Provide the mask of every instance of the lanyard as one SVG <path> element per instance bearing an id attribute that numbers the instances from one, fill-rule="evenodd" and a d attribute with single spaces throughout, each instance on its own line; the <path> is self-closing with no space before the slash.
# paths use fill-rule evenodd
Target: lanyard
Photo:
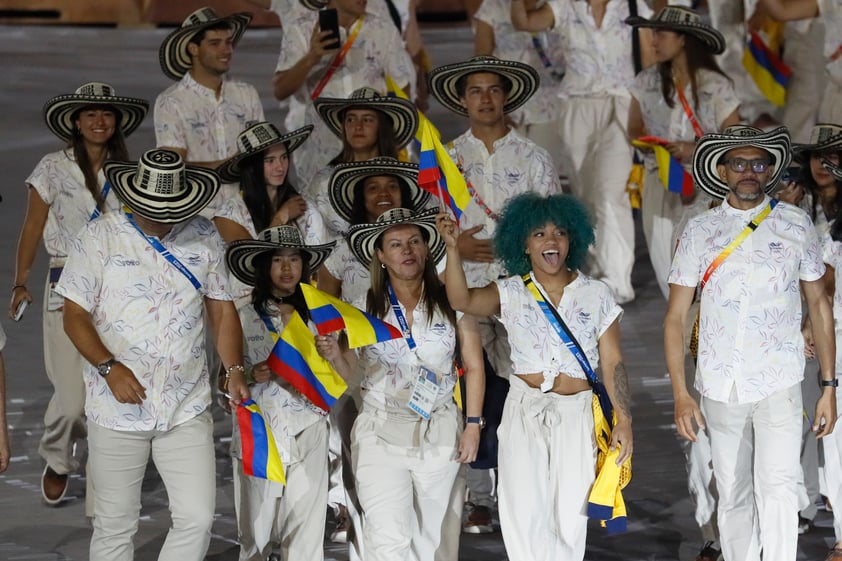
<path id="1" fill-rule="evenodd" d="M 770 213 L 776 205 L 778 201 L 772 198 L 769 203 L 763 211 L 749 223 L 731 243 L 727 245 L 708 267 L 704 274 L 700 284 L 700 290 L 703 290 L 706 284 L 713 273 L 724 261 L 760 224 Z"/>
<path id="2" fill-rule="evenodd" d="M 110 183 L 106 181 L 101 192 L 101 198 L 103 202 L 106 200 L 107 196 L 110 191 L 111 187 Z M 89 221 L 93 220 L 100 216 L 101 212 L 97 205 L 93 211 L 89 218 Z"/>
<path id="3" fill-rule="evenodd" d="M 416 349 L 416 344 L 412 335 L 406 319 L 400 308 L 399 304 L 390 283 L 387 281 L 387 287 L 389 299 L 394 313 L 398 322 L 404 338 L 405 339 L 410 350 Z"/>
<path id="4" fill-rule="evenodd" d="M 527 273 L 522 278 L 525 285 L 534 297 L 549 323 L 556 332 L 563 343 L 579 363 L 591 386 L 593 391 L 599 399 L 605 418 L 610 425 L 613 419 L 611 403 L 604 386 L 599 380 L 580 345 L 555 309 L 548 301 L 532 279 L 531 274 Z"/>
<path id="5" fill-rule="evenodd" d="M 699 123 L 686 97 L 680 84 L 676 82 L 674 82 L 675 87 L 681 103 L 688 118 L 694 130 L 696 136 L 700 137 L 704 136 L 704 132 Z"/>
<path id="6" fill-rule="evenodd" d="M 463 161 L 461 155 L 457 153 L 457 158 L 458 162 L 457 166 L 459 171 L 463 176 L 465 180 L 467 189 L 470 195 L 478 205 L 492 220 L 496 221 L 499 219 L 499 215 L 490 209 L 473 186 L 470 180 L 465 175 L 463 167 Z"/>
<path id="7" fill-rule="evenodd" d="M 311 101 L 318 98 L 327 84 L 340 66 L 359 33 L 363 22 L 364 17 L 362 16 L 357 19 L 342 48 L 336 55 L 330 64 L 324 75 L 316 86 L 311 95 Z"/>
<path id="8" fill-rule="evenodd" d="M 186 277 L 197 290 L 201 289 L 201 284 L 197 278 L 190 272 L 190 270 L 165 248 L 157 238 L 148 235 L 144 233 L 134 220 L 132 214 L 127 212 L 126 216 L 131 225 L 139 232 L 144 239 L 176 269 Z"/>
<path id="9" fill-rule="evenodd" d="M 549 69 L 553 66 L 542 45 L 539 37 L 537 33 L 531 33 L 531 41 L 533 46 L 541 61 L 545 68 Z"/>
<path id="10" fill-rule="evenodd" d="M 274 342 L 277 342 L 280 336 L 277 330 L 274 325 L 268 317 L 260 313 L 260 317 L 271 334 Z"/>

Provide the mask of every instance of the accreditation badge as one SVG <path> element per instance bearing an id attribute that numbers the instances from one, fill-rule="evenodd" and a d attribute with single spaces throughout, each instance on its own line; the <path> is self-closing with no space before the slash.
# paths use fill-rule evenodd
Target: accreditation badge
<path id="1" fill-rule="evenodd" d="M 421 365 L 408 406 L 412 410 L 426 420 L 429 419 L 434 405 L 440 390 L 440 380 L 436 373 L 422 366 Z"/>

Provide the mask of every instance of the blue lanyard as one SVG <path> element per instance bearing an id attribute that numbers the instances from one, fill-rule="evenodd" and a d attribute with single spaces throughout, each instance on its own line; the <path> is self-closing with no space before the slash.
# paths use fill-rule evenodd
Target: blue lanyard
<path id="1" fill-rule="evenodd" d="M 101 197 L 103 202 L 106 200 L 107 196 L 110 191 L 111 187 L 110 183 L 107 180 L 104 186 L 101 193 Z M 94 209 L 90 216 L 89 221 L 93 220 L 100 216 L 101 212 L 96 205 Z"/>
<path id="2" fill-rule="evenodd" d="M 129 222 L 153 248 L 165 258 L 171 265 L 185 276 L 197 290 L 201 289 L 201 284 L 198 279 L 194 276 L 186 266 L 182 263 L 163 246 L 157 238 L 148 235 L 144 233 L 134 220 L 131 213 L 126 212 L 126 216 Z"/>
<path id="3" fill-rule="evenodd" d="M 531 39 L 532 43 L 541 61 L 545 68 L 549 69 L 553 66 L 542 45 L 539 37 L 537 33 L 531 33 Z"/>
<path id="4" fill-rule="evenodd" d="M 400 308 L 399 304 L 390 283 L 387 280 L 387 289 L 390 302 L 394 313 L 398 322 L 403 335 L 411 351 L 417 346 L 412 335 L 406 319 Z"/>

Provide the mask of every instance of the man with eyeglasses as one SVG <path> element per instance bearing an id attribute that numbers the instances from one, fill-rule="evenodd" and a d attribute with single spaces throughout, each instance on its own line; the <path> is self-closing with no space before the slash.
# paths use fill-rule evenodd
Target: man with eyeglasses
<path id="1" fill-rule="evenodd" d="M 696 441 L 698 429 L 707 428 L 711 443 L 713 468 L 719 496 L 718 517 L 724 559 L 759 561 L 761 549 L 764 559 L 795 559 L 797 551 L 799 496 L 802 396 L 800 384 L 804 369 L 804 343 L 801 330 L 803 292 L 811 320 L 816 351 L 821 367 L 823 393 L 816 404 L 812 429 L 818 439 L 831 433 L 836 419 L 835 343 L 831 307 L 824 291 L 824 271 L 818 237 L 808 216 L 798 207 L 769 198 L 790 160 L 790 137 L 785 127 L 766 132 L 742 125 L 700 138 L 692 160 L 696 184 L 723 204 L 690 220 L 679 241 L 669 277 L 670 291 L 664 338 L 666 361 L 673 385 L 677 431 L 686 439 Z M 685 325 L 698 286 L 702 303 L 697 321 L 699 337 L 695 388 L 701 396 L 700 405 L 691 395 L 685 380 Z M 808 403 L 808 416 L 814 412 Z"/>

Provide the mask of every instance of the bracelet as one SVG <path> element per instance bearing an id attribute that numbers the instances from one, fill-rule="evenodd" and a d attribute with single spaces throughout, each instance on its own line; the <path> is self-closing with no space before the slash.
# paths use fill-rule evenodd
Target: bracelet
<path id="1" fill-rule="evenodd" d="M 839 380 L 835 378 L 831 380 L 822 380 L 821 382 L 821 386 L 826 387 L 838 387 L 839 385 Z"/>
<path id="2" fill-rule="evenodd" d="M 22 284 L 17 284 L 13 286 L 12 290 L 13 294 L 18 288 L 22 288 L 26 289 L 26 285 Z"/>
<path id="3" fill-rule="evenodd" d="M 236 364 L 227 368 L 225 372 L 225 377 L 226 379 L 230 379 L 233 370 L 237 370 L 241 373 L 245 375 L 245 369 L 242 365 L 238 364 Z"/>

